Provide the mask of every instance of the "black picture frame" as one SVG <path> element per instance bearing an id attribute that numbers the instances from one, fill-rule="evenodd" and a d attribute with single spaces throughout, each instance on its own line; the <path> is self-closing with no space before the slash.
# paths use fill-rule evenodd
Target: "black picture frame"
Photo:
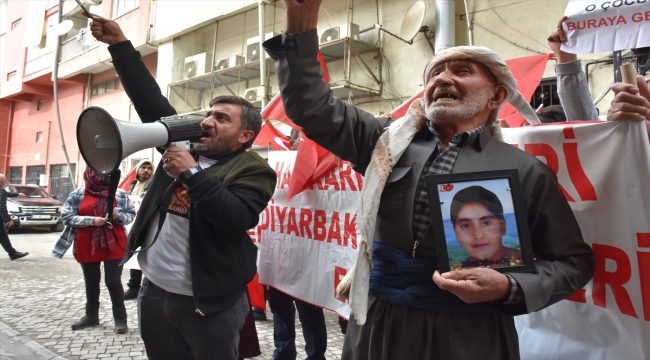
<path id="1" fill-rule="evenodd" d="M 441 273 L 479 267 L 488 267 L 502 273 L 517 272 L 535 273 L 534 259 L 523 196 L 517 169 L 425 176 L 436 246 L 438 266 Z M 496 238 L 501 238 L 498 244 Z"/>

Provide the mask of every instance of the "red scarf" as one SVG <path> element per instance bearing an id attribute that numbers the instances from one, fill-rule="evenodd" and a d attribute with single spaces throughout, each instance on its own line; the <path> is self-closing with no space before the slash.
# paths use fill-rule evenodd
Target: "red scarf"
<path id="1" fill-rule="evenodd" d="M 95 172 L 92 168 L 88 167 L 84 173 L 85 187 L 85 194 L 93 196 L 97 198 L 93 208 L 95 216 L 105 218 L 107 211 L 107 199 L 109 190 L 108 186 L 102 184 L 102 175 Z M 93 227 L 91 234 L 92 234 L 91 245 L 91 254 L 94 255 L 96 249 L 102 248 L 106 248 L 109 252 L 113 251 L 115 243 L 115 236 L 112 230 L 106 225 L 99 227 Z"/>

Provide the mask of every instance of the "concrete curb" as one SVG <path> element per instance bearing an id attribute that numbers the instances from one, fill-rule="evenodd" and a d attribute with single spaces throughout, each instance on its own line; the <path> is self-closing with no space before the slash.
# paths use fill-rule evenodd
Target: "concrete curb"
<path id="1" fill-rule="evenodd" d="M 0 354 L 0 358 L 11 359 L 19 360 L 17 359 L 34 360 L 40 359 L 57 360 L 66 360 L 66 359 L 53 352 L 30 338 L 19 333 L 6 324 L 0 321 L 0 343 L 2 344 Z"/>

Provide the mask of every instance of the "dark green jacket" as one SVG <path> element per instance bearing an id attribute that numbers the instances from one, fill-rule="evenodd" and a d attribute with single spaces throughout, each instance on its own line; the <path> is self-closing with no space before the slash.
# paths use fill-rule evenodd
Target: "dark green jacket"
<path id="1" fill-rule="evenodd" d="M 252 242 L 246 231 L 258 224 L 259 216 L 271 198 L 276 184 L 277 175 L 260 156 L 252 152 L 243 152 L 231 157 L 227 157 L 214 166 L 194 174 L 184 183 L 189 187 L 188 194 L 191 200 L 189 235 L 190 262 L 194 299 L 197 308 L 202 313 L 215 312 L 231 306 L 241 295 L 246 284 L 254 277 L 256 270 L 257 247 Z M 128 41 L 109 46 L 115 68 L 126 92 L 143 122 L 153 122 L 165 116 L 175 115 L 175 111 L 161 93 L 157 84 L 141 60 L 138 53 Z M 144 245 L 150 220 L 160 206 L 161 201 L 173 179 L 166 174 L 159 163 L 128 238 L 128 251 Z M 124 262 L 132 255 L 127 254 Z"/>

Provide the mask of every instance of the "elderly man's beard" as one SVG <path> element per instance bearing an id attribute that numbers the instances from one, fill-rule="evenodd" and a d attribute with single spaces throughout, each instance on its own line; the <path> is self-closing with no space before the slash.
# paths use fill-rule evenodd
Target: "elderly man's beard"
<path id="1" fill-rule="evenodd" d="M 434 102 L 426 104 L 425 112 L 428 120 L 435 124 L 453 123 L 473 116 L 484 110 L 486 105 L 493 95 L 492 88 L 486 87 L 477 89 L 465 95 L 462 99 L 461 103 L 452 105 L 444 102 Z M 449 92 L 458 93 L 453 86 L 451 87 L 438 88 L 434 94 L 442 92 Z"/>
<path id="2" fill-rule="evenodd" d="M 207 144 L 195 143 L 194 146 L 195 151 L 200 155 L 209 156 L 225 154 L 231 152 L 236 145 L 240 133 L 236 133 L 231 135 L 230 137 L 221 138 L 217 139 L 211 138 L 211 141 Z"/>

